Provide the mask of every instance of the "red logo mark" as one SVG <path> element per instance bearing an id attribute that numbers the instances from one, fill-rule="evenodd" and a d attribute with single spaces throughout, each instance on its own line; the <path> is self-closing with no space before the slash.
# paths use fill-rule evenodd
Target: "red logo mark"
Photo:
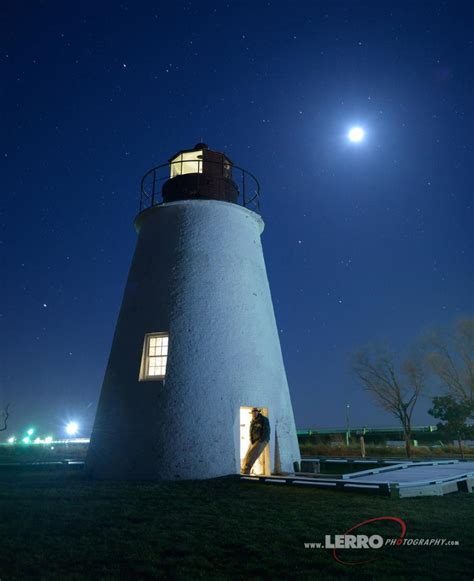
<path id="1" fill-rule="evenodd" d="M 390 516 L 382 516 L 370 519 L 369 519 L 355 525 L 346 531 L 344 535 L 348 534 L 362 526 L 378 521 L 386 521 L 386 520 L 395 522 L 400 525 L 401 529 L 400 535 L 396 541 L 396 547 L 401 545 L 406 534 L 406 524 L 401 518 Z M 357 561 L 353 562 L 343 561 L 337 554 L 337 550 L 335 547 L 332 552 L 334 559 L 338 562 L 345 565 L 356 565 L 369 563 L 377 560 L 377 558 L 361 561 Z"/>

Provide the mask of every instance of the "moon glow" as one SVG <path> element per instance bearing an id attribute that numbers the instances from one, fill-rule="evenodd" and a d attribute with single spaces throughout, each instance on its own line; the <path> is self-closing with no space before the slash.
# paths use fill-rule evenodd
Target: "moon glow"
<path id="1" fill-rule="evenodd" d="M 363 140 L 365 135 L 363 128 L 359 127 L 353 127 L 349 130 L 348 135 L 348 137 L 351 142 L 359 142 Z"/>

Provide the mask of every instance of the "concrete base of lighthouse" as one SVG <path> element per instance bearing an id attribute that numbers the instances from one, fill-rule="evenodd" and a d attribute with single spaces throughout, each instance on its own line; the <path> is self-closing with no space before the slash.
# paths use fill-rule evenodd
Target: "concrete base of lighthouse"
<path id="1" fill-rule="evenodd" d="M 293 414 L 260 239 L 264 224 L 260 216 L 236 204 L 211 200 L 188 200 L 151 207 L 136 218 L 138 239 L 118 320 L 98 407 L 86 463 L 87 473 L 96 478 L 141 479 L 200 479 L 239 473 L 241 456 L 241 408 L 257 406 L 267 409 L 271 427 L 267 472 L 292 472 L 300 457 Z M 169 352 L 165 379 L 140 381 L 140 375 L 145 335 L 160 332 L 169 333 Z"/>

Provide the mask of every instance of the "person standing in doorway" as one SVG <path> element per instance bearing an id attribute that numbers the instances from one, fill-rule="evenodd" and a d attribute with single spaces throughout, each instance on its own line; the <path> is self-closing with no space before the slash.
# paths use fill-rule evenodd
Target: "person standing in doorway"
<path id="1" fill-rule="evenodd" d="M 251 410 L 252 418 L 250 428 L 250 444 L 242 464 L 242 474 L 250 474 L 251 469 L 264 450 L 270 439 L 270 426 L 268 418 L 264 416 L 259 408 L 254 408 Z"/>

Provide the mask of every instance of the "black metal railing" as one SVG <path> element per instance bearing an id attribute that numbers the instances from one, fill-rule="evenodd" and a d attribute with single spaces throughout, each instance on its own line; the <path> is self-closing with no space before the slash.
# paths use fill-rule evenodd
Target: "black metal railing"
<path id="1" fill-rule="evenodd" d="M 180 160 L 162 164 L 151 169 L 142 178 L 140 191 L 140 212 L 146 209 L 163 203 L 162 190 L 164 183 L 180 175 L 195 174 L 198 180 L 209 177 L 224 181 L 232 180 L 238 191 L 238 204 L 257 212 L 260 212 L 260 186 L 256 176 L 238 166 L 231 164 L 226 160 L 218 161 L 194 158 L 195 159 Z M 191 167 L 192 171 L 186 171 L 185 164 L 193 164 Z M 177 171 L 176 175 L 172 177 L 174 167 Z"/>

